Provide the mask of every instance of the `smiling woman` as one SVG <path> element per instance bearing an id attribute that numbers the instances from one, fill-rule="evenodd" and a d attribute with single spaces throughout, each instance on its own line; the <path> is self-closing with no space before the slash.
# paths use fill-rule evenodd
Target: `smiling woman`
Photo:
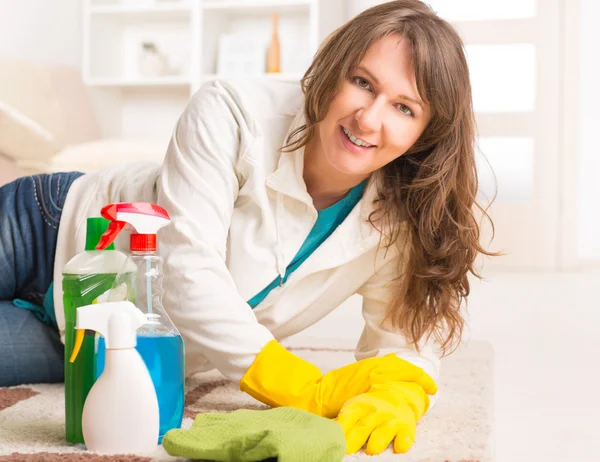
<path id="1" fill-rule="evenodd" d="M 429 105 L 422 102 L 417 89 L 412 61 L 412 47 L 409 40 L 394 32 L 374 42 L 369 48 L 358 66 L 350 70 L 330 103 L 326 117 L 317 125 L 314 136 L 306 146 L 305 177 L 309 192 L 318 203 L 328 206 L 327 195 L 334 201 L 356 184 L 366 179 L 373 173 L 402 155 L 418 140 L 430 119 Z M 322 201 L 316 186 L 326 184 L 329 191 L 323 191 Z M 321 180 L 328 177 L 327 183 Z"/>
<path id="2" fill-rule="evenodd" d="M 304 180 L 315 203 L 326 206 L 342 197 L 346 191 L 367 178 L 378 186 L 378 204 L 369 219 L 382 233 L 382 239 L 387 246 L 409 247 L 396 287 L 395 297 L 389 308 L 389 318 L 415 342 L 428 334 L 434 335 L 444 351 L 449 351 L 459 343 L 464 321 L 459 311 L 461 302 L 469 293 L 468 272 L 477 275 L 473 263 L 479 252 L 490 256 L 479 244 L 479 227 L 474 216 L 474 206 L 489 218 L 475 200 L 478 184 L 474 150 L 475 127 L 469 71 L 462 41 L 451 25 L 434 14 L 429 7 L 418 1 L 400 0 L 385 3 L 364 12 L 333 33 L 321 47 L 302 81 L 305 98 L 306 124 L 295 131 L 290 138 L 288 148 L 306 147 Z M 407 239 L 399 239 L 401 226 L 408 227 Z"/>
<path id="3" fill-rule="evenodd" d="M 40 281 L 36 288 L 38 299 L 48 288 L 54 274 L 60 275 L 67 261 L 84 248 L 84 222 L 109 203 L 142 201 L 156 203 L 168 210 L 174 221 L 158 235 L 164 260 L 163 305 L 184 338 L 187 375 L 215 367 L 256 399 L 272 406 L 291 406 L 338 420 L 344 429 L 349 453 L 365 447 L 368 454 L 381 453 L 392 441 L 395 452 L 407 452 L 416 438 L 416 421 L 436 403 L 440 358 L 458 343 L 463 324 L 459 306 L 469 293 L 468 275 L 481 248 L 478 225 L 473 215 L 477 185 L 473 146 L 474 126 L 469 77 L 462 42 L 451 26 L 418 0 L 395 0 L 367 10 L 333 33 L 323 44 L 299 86 L 269 81 L 217 80 L 205 84 L 193 98 L 175 126 L 163 166 L 132 164 L 60 182 L 58 176 L 43 177 L 48 184 L 60 183 L 61 209 L 52 223 L 58 239 L 42 242 L 31 259 L 5 258 L 10 264 L 0 266 L 0 280 Z M 362 295 L 365 326 L 357 345 L 355 362 L 325 374 L 283 347 L 278 341 L 310 327 L 354 294 Z M 15 329 L 6 329 L 9 348 L 0 351 L 0 382 L 19 383 L 24 363 L 34 374 L 47 367 Z M 34 230 L 5 215 L 11 230 L 0 239 L 0 259 L 14 255 L 11 242 L 29 242 L 25 237 L 42 235 L 44 223 L 37 210 L 35 190 L 25 196 L 13 194 L 16 185 L 0 188 L 0 203 L 16 209 L 16 199 L 25 200 L 38 221 Z M 19 282 L 0 291 L 4 309 L 14 316 L 13 297 L 32 298 L 27 285 Z M 53 284 L 57 329 L 64 333 L 61 284 Z"/>

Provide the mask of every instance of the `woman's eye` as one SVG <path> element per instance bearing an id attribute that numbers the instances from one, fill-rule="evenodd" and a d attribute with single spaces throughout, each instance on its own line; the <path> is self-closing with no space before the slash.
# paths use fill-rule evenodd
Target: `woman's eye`
<path id="1" fill-rule="evenodd" d="M 403 104 L 398 104 L 397 107 L 400 112 L 406 115 L 410 116 L 414 116 L 414 114 L 412 110 L 407 106 Z"/>
<path id="2" fill-rule="evenodd" d="M 370 86 L 369 82 L 365 79 L 360 77 L 353 77 L 353 80 L 355 84 L 361 88 L 365 89 L 370 90 Z"/>

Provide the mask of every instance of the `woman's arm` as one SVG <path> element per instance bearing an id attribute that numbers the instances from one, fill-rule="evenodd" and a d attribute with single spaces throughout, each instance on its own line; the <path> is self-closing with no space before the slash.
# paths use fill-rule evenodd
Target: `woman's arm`
<path id="1" fill-rule="evenodd" d="M 188 365 L 194 367 L 200 354 L 204 356 L 227 377 L 239 381 L 256 356 L 273 337 L 267 329 L 258 323 L 251 308 L 239 295 L 226 263 L 227 239 L 234 206 L 240 186 L 237 167 L 252 142 L 251 123 L 234 92 L 215 82 L 204 86 L 192 99 L 176 125 L 158 181 L 158 203 L 169 211 L 173 224 L 161 231 L 161 254 L 165 255 L 164 278 L 165 293 L 163 299 L 165 307 L 184 338 Z"/>
<path id="2" fill-rule="evenodd" d="M 245 114 L 234 93 L 217 82 L 204 87 L 193 99 L 178 122 L 158 182 L 159 204 L 169 210 L 173 224 L 162 231 L 160 247 L 165 258 L 164 305 L 185 339 L 186 357 L 194 364 L 195 357 L 206 356 L 224 375 L 240 383 L 240 388 L 256 398 L 272 406 L 292 406 L 322 415 L 334 416 L 345 401 L 369 389 L 372 377 L 388 377 L 393 380 L 407 380 L 428 384 L 418 368 L 408 367 L 401 359 L 389 357 L 358 362 L 323 375 L 318 368 L 294 355 L 281 346 L 267 329 L 258 323 L 251 308 L 239 295 L 226 263 L 227 241 L 232 214 L 240 185 L 239 164 L 253 140 L 251 118 Z"/>
<path id="3" fill-rule="evenodd" d="M 365 326 L 356 348 L 356 356 L 357 360 L 394 353 L 401 358 L 421 368 L 437 383 L 439 377 L 440 359 L 437 353 L 433 342 L 420 343 L 420 353 L 414 347 L 398 329 L 393 326 L 390 319 L 386 319 L 395 284 L 393 282 L 398 276 L 400 270 L 399 265 L 399 255 L 385 262 L 374 275 L 357 291 L 363 298 L 362 310 L 365 321 Z M 437 394 L 431 397 L 431 407 L 437 399 Z"/>

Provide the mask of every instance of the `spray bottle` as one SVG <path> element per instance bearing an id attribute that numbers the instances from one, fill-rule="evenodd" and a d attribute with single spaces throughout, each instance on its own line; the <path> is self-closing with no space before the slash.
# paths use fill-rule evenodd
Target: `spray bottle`
<path id="1" fill-rule="evenodd" d="M 132 229 L 130 240 L 131 255 L 123 266 L 124 270 L 117 275 L 114 285 L 118 287 L 127 286 L 127 300 L 131 301 L 146 315 L 147 323 L 138 330 L 137 349 L 147 366 L 155 386 L 159 404 L 160 418 L 159 444 L 167 431 L 181 426 L 184 408 L 184 348 L 181 336 L 162 306 L 162 259 L 157 254 L 157 231 L 170 223 L 170 218 L 166 210 L 158 205 L 140 202 L 111 204 L 102 209 L 102 216 L 111 221 L 107 231 L 102 237 L 97 248 L 102 249 L 111 244 L 128 223 Z M 98 374 L 102 372 L 104 353 L 104 343 L 101 337 L 98 344 L 96 365 Z M 134 273 L 127 270 L 132 266 L 138 269 Z"/>
<path id="2" fill-rule="evenodd" d="M 155 450 L 159 431 L 159 409 L 155 389 L 147 367 L 136 349 L 136 331 L 146 323 L 146 316 L 130 302 L 101 303 L 77 308 L 77 342 L 70 359 L 71 364 L 75 361 L 83 340 L 84 329 L 98 332 L 106 341 L 106 361 L 104 371 L 90 390 L 84 405 L 82 419 L 82 427 L 85 444 L 89 450 L 100 453 L 111 454 L 144 453 Z"/>
<path id="3" fill-rule="evenodd" d="M 74 363 L 68 361 L 74 348 L 75 336 L 76 308 L 97 302 L 112 287 L 119 271 L 127 271 L 123 266 L 127 260 L 127 255 L 114 249 L 114 246 L 107 246 L 103 252 L 95 249 L 102 235 L 107 229 L 110 222 L 102 217 L 87 218 L 85 250 L 74 257 L 63 267 L 63 300 L 65 319 L 65 419 L 66 440 L 71 443 L 83 443 L 81 423 L 84 402 L 96 378 L 95 367 L 95 333 L 90 331 L 85 334 L 81 332 L 83 342 L 81 351 Z M 135 267 L 130 266 L 128 271 L 134 271 Z"/>

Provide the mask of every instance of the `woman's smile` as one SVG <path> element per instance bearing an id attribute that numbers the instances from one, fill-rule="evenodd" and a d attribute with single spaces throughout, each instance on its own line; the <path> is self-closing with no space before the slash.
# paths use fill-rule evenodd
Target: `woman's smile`
<path id="1" fill-rule="evenodd" d="M 344 147 L 350 152 L 358 154 L 362 154 L 373 151 L 377 146 L 370 144 L 361 138 L 358 137 L 344 127 L 340 125 L 340 135 L 341 141 Z"/>
<path id="2" fill-rule="evenodd" d="M 313 186 L 321 182 L 341 192 L 346 191 L 367 178 L 374 172 L 403 155 L 421 136 L 431 117 L 428 104 L 423 101 L 418 91 L 413 63 L 411 42 L 399 34 L 390 34 L 375 41 L 368 49 L 359 63 L 351 68 L 339 85 L 324 117 L 316 126 L 315 135 L 306 148 L 304 178 L 310 189 L 311 194 L 318 194 Z"/>

